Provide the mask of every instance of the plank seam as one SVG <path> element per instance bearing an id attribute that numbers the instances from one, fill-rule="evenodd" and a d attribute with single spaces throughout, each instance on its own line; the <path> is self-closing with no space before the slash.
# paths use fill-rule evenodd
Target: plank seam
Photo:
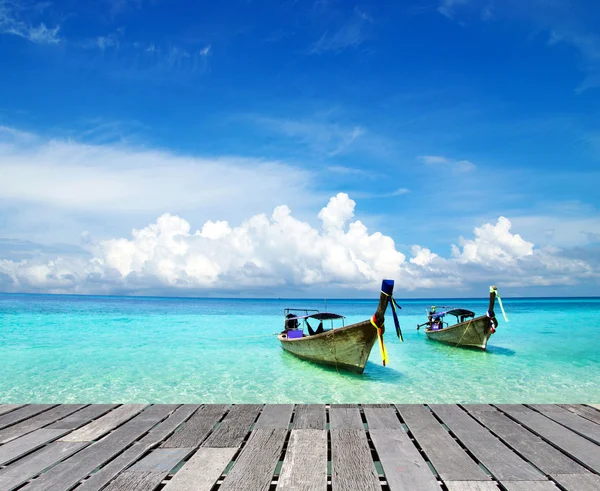
<path id="1" fill-rule="evenodd" d="M 524 406 L 533 411 L 556 423 L 570 431 L 576 434 L 597 445 L 599 445 L 598 441 L 596 441 L 584 434 L 577 430 L 566 425 L 559 421 L 549 417 L 543 412 L 525 403 Z M 571 413 L 576 416 L 581 418 L 586 421 L 589 421 L 575 413 Z"/>

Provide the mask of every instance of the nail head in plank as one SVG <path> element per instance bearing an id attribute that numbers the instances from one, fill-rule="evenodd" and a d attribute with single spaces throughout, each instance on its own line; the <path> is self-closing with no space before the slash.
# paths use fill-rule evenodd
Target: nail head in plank
<path id="1" fill-rule="evenodd" d="M 281 429 L 258 429 L 253 431 L 248 441 L 221 485 L 218 491 L 267 491 L 270 487 L 274 471 L 277 465 L 287 434 L 287 430 Z"/>
<path id="2" fill-rule="evenodd" d="M 288 429 L 292 413 L 294 408 L 293 404 L 268 404 L 263 409 L 254 427 L 256 429 Z"/>
<path id="3" fill-rule="evenodd" d="M 62 438 L 61 441 L 93 441 L 104 435 L 141 412 L 147 406 L 142 403 L 137 405 L 124 405 L 117 408 L 100 418 L 77 430 Z"/>
<path id="4" fill-rule="evenodd" d="M 55 466 L 41 476 L 24 487 L 22 491 L 62 491 L 70 489 L 93 471 L 107 462 L 165 418 L 178 406 L 174 405 L 156 405 L 150 407 L 99 441 L 85 448 L 70 458 Z"/>
<path id="5" fill-rule="evenodd" d="M 221 475 L 238 450 L 238 448 L 200 448 L 173 477 L 166 485 L 162 491 L 211 491 Z"/>
<path id="6" fill-rule="evenodd" d="M 301 404 L 297 406 L 296 404 L 293 425 L 293 429 L 315 429 L 320 430 L 326 428 L 326 408 L 324 404 Z"/>
<path id="7" fill-rule="evenodd" d="M 39 474 L 44 470 L 62 460 L 67 458 L 89 444 L 88 442 L 54 442 L 30 455 L 12 464 L 0 471 L 0 488 L 4 491 L 10 491 L 27 481 L 29 479 Z"/>
<path id="8" fill-rule="evenodd" d="M 422 405 L 396 405 L 397 409 L 414 437 L 424 451 L 437 472 L 444 480 L 461 481 L 489 481 L 489 477 L 482 470 L 456 442 L 434 417 L 429 410 Z"/>
<path id="9" fill-rule="evenodd" d="M 197 448 L 208 435 L 228 409 L 228 405 L 208 405 L 200 407 L 184 425 L 180 426 L 170 438 L 160 445 L 164 448 Z"/>
<path id="10" fill-rule="evenodd" d="M 60 430 L 40 429 L 23 436 L 1 446 L 0 447 L 0 465 L 3 465 L 24 455 L 65 434 L 65 430 Z"/>
<path id="11" fill-rule="evenodd" d="M 157 445 L 176 429 L 176 428 L 198 409 L 199 405 L 183 405 L 178 408 L 168 418 L 161 422 L 139 441 L 134 444 L 113 460 L 96 472 L 79 487 L 76 491 L 99 491 L 108 483 L 120 472 L 135 462 L 151 448 Z"/>
<path id="12" fill-rule="evenodd" d="M 414 491 L 440 491 L 439 485 L 428 465 L 403 429 L 394 429 L 382 428 L 380 429 L 370 429 L 370 435 L 380 460 L 389 489 L 393 491 L 409 490 Z"/>
<path id="13" fill-rule="evenodd" d="M 527 462 L 521 458 L 468 414 L 457 406 L 448 404 L 449 405 L 430 405 L 430 407 L 443 422 L 469 450 L 491 473 L 498 481 L 541 481 L 546 480 L 545 476 Z"/>
<path id="14" fill-rule="evenodd" d="M 508 413 L 513 418 L 523 425 L 541 436 L 576 460 L 583 463 L 595 471 L 600 473 L 600 453 L 597 445 L 541 414 L 523 406 L 517 409 L 506 405 L 498 405 L 497 407 Z"/>
<path id="15" fill-rule="evenodd" d="M 587 469 L 580 465 L 527 429 L 517 423 L 504 414 L 494 409 L 487 411 L 473 411 L 470 405 L 463 406 L 478 420 L 531 463 L 548 475 L 555 474 L 588 473 Z"/>
<path id="16" fill-rule="evenodd" d="M 36 404 L 34 405 L 28 405 L 10 412 L 0 417 L 0 429 L 3 429 L 7 427 L 20 422 L 24 420 L 56 406 L 52 404 Z"/>
<path id="17" fill-rule="evenodd" d="M 359 409 L 357 406 L 347 406 L 337 405 L 330 408 L 330 429 L 351 429 L 364 430 L 364 425 L 362 421 Z"/>
<path id="18" fill-rule="evenodd" d="M 563 487 L 570 491 L 598 491 L 600 488 L 600 476 L 590 473 L 586 474 L 566 474 L 553 476 L 554 479 Z"/>
<path id="19" fill-rule="evenodd" d="M 327 487 L 327 431 L 318 429 L 295 429 L 291 431 L 286 453 L 277 484 L 277 491 L 326 491 Z"/>
<path id="20" fill-rule="evenodd" d="M 262 405 L 235 405 L 229 411 L 226 417 L 220 424 L 219 428 L 215 429 L 212 433 L 202 444 L 203 447 L 224 448 L 229 448 L 238 447 L 241 445 L 262 408 Z"/>
<path id="21" fill-rule="evenodd" d="M 57 406 L 34 416 L 14 425 L 8 427 L 0 431 L 0 443 L 5 443 L 40 428 L 44 427 L 85 407 L 85 405 L 68 404 Z"/>
<path id="22" fill-rule="evenodd" d="M 381 491 L 381 487 L 364 430 L 352 429 L 330 429 L 331 445 L 332 475 L 332 491 L 354 491 L 359 489 L 363 491 Z"/>

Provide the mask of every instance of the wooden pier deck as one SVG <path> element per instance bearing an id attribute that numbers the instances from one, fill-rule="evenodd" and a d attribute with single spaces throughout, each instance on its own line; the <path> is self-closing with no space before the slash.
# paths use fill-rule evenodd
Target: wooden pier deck
<path id="1" fill-rule="evenodd" d="M 49 491 L 118 491 L 310 491 L 401 491 L 549 491 L 553 490 L 600 491 L 600 406 L 585 405 L 198 405 L 45 405 L 0 405 L 0 490 Z"/>

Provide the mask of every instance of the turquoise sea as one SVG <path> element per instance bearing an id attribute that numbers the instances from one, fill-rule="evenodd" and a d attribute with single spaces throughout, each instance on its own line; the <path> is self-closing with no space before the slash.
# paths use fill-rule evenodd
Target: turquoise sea
<path id="1" fill-rule="evenodd" d="M 471 403 L 482 402 L 505 403 L 600 403 L 600 299 L 502 299 L 510 322 L 505 323 L 497 305 L 498 330 L 491 338 L 486 352 L 457 349 L 427 340 L 425 334 L 415 326 L 425 320 L 425 309 L 432 304 L 461 306 L 483 314 L 487 309 L 487 299 L 398 300 L 403 309 L 399 312 L 405 343 L 400 343 L 394 331 L 390 309 L 386 318 L 386 345 L 391 362 L 383 368 L 377 343 L 374 347 L 364 373 L 357 375 L 300 361 L 282 350 L 274 334 L 282 329 L 284 307 L 326 309 L 322 300 L 193 299 L 0 294 L 0 403 L 314 403 L 319 402 L 342 403 Z M 327 310 L 347 316 L 346 324 L 370 318 L 378 302 L 374 300 L 327 300 Z"/>

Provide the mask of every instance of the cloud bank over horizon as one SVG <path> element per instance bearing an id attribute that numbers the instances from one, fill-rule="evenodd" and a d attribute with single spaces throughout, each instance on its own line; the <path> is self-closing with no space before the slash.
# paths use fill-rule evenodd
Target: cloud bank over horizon
<path id="1" fill-rule="evenodd" d="M 382 278 L 393 278 L 397 283 L 397 289 L 412 291 L 437 287 L 452 289 L 468 288 L 472 284 L 486 282 L 516 287 L 570 285 L 599 280 L 600 272 L 596 266 L 582 259 L 569 257 L 560 249 L 553 247 L 539 248 L 511 230 L 511 221 L 502 215 L 495 223 L 486 223 L 474 229 L 472 238 L 461 238 L 452 246 L 450 256 L 445 258 L 420 245 L 413 245 L 409 257 L 398 250 L 392 238 L 376 231 L 371 233 L 361 220 L 354 219 L 356 203 L 345 193 L 337 193 L 318 214 L 321 227 L 315 227 L 294 217 L 288 205 L 277 206 L 269 216 L 263 213 L 252 216 L 233 226 L 226 221 L 207 220 L 200 229 L 193 231 L 189 221 L 179 216 L 166 213 L 144 228 L 132 230 L 131 237 L 92 241 L 85 246 L 88 256 L 59 254 L 52 259 L 31 258 L 20 260 L 0 259 L 0 290 L 10 292 L 32 292 L 102 294 L 119 293 L 140 294 L 151 291 L 162 291 L 185 295 L 212 292 L 260 291 L 265 289 L 324 288 L 361 291 L 377 289 Z"/>

